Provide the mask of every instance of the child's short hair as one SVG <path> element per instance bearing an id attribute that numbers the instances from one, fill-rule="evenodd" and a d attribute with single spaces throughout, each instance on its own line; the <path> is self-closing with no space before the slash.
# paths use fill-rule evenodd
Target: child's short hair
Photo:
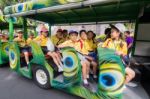
<path id="1" fill-rule="evenodd" d="M 34 36 L 34 33 L 30 33 L 29 36 Z"/>
<path id="2" fill-rule="evenodd" d="M 61 32 L 65 33 L 68 33 L 68 30 L 65 29 Z"/>
<path id="3" fill-rule="evenodd" d="M 125 34 L 126 32 L 129 36 L 131 34 L 130 31 L 125 31 Z"/>
<path id="4" fill-rule="evenodd" d="M 69 37 L 71 34 L 75 34 L 78 35 L 78 32 L 73 30 L 72 29 L 69 33 Z"/>
<path id="5" fill-rule="evenodd" d="M 86 30 L 81 30 L 79 33 L 80 37 L 82 33 L 85 32 L 86 34 Z"/>

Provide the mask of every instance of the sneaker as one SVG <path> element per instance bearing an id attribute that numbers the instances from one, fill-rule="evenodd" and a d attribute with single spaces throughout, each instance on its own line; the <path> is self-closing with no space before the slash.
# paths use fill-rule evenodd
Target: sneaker
<path id="1" fill-rule="evenodd" d="M 97 79 L 97 75 L 93 75 L 93 78 L 96 79 Z"/>
<path id="2" fill-rule="evenodd" d="M 127 86 L 132 87 L 137 87 L 138 85 L 138 84 L 131 82 L 130 82 L 126 84 Z"/>
<path id="3" fill-rule="evenodd" d="M 86 88 L 89 88 L 89 84 L 82 83 L 84 84 L 82 85 Z"/>
<path id="4" fill-rule="evenodd" d="M 61 66 L 59 67 L 58 68 L 58 72 L 63 72 L 63 68 Z"/>
<path id="5" fill-rule="evenodd" d="M 89 84 L 86 78 L 85 80 L 84 78 L 83 83 L 84 88 L 85 87 L 89 87 Z"/>

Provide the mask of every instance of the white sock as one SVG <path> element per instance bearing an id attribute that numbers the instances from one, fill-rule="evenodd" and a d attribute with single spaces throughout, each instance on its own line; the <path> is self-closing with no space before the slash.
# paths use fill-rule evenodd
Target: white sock
<path id="1" fill-rule="evenodd" d="M 58 71 L 60 72 L 64 71 L 63 70 L 62 66 L 58 66 Z"/>
<path id="2" fill-rule="evenodd" d="M 83 80 L 84 84 L 88 84 L 88 83 L 87 79 L 85 79 Z"/>
<path id="3" fill-rule="evenodd" d="M 60 65 L 62 69 L 64 65 L 61 63 L 60 64 Z"/>
<path id="4" fill-rule="evenodd" d="M 93 75 L 93 78 L 97 78 L 97 75 Z"/>

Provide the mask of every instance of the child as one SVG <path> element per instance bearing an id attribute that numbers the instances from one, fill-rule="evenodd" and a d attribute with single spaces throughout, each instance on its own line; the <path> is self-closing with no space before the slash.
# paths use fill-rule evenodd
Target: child
<path id="1" fill-rule="evenodd" d="M 25 40 L 23 36 L 23 32 L 22 31 L 18 31 L 17 33 L 17 37 L 12 41 L 17 42 L 18 46 L 19 44 L 20 52 L 24 54 L 26 63 L 27 63 L 28 66 L 29 64 L 29 55 L 30 47 L 28 46 L 27 45 Z"/>
<path id="2" fill-rule="evenodd" d="M 98 65 L 96 62 L 96 58 L 95 61 L 93 56 L 92 58 L 89 54 L 91 53 L 89 53 L 90 47 L 91 45 L 88 44 L 87 39 L 87 35 L 85 30 L 81 30 L 80 33 L 80 40 L 79 40 L 82 45 L 81 48 L 81 53 L 84 54 L 84 55 L 89 62 L 90 62 L 93 67 L 93 78 L 96 79 L 97 77 L 96 73 L 97 69 L 97 65 Z M 87 75 L 88 73 L 87 78 L 89 78 L 89 73 L 90 69 L 89 67 L 87 71 L 88 71 Z"/>
<path id="3" fill-rule="evenodd" d="M 8 42 L 8 35 L 7 34 L 3 34 L 2 37 L 1 42 Z"/>
<path id="4" fill-rule="evenodd" d="M 48 48 L 48 44 L 47 43 L 52 41 L 50 41 L 50 38 L 48 36 L 48 32 L 47 28 L 43 27 L 40 32 L 41 32 L 41 35 L 36 37 L 34 40 L 39 43 L 39 44 L 42 48 L 43 53 L 48 55 L 52 57 L 54 62 L 55 62 L 56 66 L 57 64 L 58 70 L 59 72 L 63 71 L 63 65 L 61 61 L 61 56 L 57 53 L 55 52 L 54 45 L 53 46 L 51 42 L 51 45 L 51 46 L 52 47 Z"/>
<path id="5" fill-rule="evenodd" d="M 30 45 L 30 44 L 33 40 L 34 38 L 34 34 L 32 33 L 30 33 L 29 38 L 27 40 L 27 44 Z"/>
<path id="6" fill-rule="evenodd" d="M 120 56 L 124 59 L 125 56 L 126 58 L 127 54 L 127 45 L 125 41 L 123 39 L 121 33 L 123 33 L 125 29 L 123 29 L 121 24 L 117 24 L 114 26 L 115 25 L 111 25 L 111 38 L 107 39 L 104 43 L 102 47 L 113 49 L 117 52 L 115 53 Z M 125 84 L 129 83 L 135 76 L 135 73 L 131 68 L 127 67 L 125 68 L 126 76 Z"/>
<path id="7" fill-rule="evenodd" d="M 62 29 L 58 29 L 56 34 L 52 36 L 51 35 L 51 40 L 55 46 L 56 46 L 64 42 L 64 36 L 63 38 L 64 34 L 63 36 L 63 30 Z"/>
<path id="8" fill-rule="evenodd" d="M 70 31 L 69 36 L 69 40 L 68 40 L 63 43 L 59 45 L 58 44 L 58 48 L 69 47 L 73 47 L 74 48 L 79 52 L 81 52 L 81 45 L 79 41 L 77 40 L 78 36 L 78 33 L 75 31 Z M 88 71 L 87 67 L 88 69 L 90 64 L 82 54 L 78 53 L 78 55 L 81 61 L 82 68 L 83 82 L 84 86 L 88 86 L 89 85 L 87 79 L 88 72 L 87 69 Z"/>

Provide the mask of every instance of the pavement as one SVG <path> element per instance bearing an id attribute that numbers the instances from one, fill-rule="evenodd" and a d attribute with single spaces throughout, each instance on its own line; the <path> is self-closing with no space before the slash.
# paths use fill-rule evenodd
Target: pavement
<path id="1" fill-rule="evenodd" d="M 48 90 L 46 90 L 42 89 L 35 85 L 33 81 L 17 74 L 17 73 L 9 69 L 11 68 L 8 67 L 4 67 L 0 68 L 0 99 L 81 99 L 81 98 L 59 90 L 57 89 L 52 88 Z M 150 99 L 148 95 L 141 85 L 140 84 L 137 88 L 133 88 L 127 87 L 125 91 L 124 92 L 123 91 L 124 95 L 123 99 Z"/>
<path id="2" fill-rule="evenodd" d="M 52 88 L 53 89 L 46 90 L 42 89 L 35 85 L 33 81 L 21 76 L 20 76 L 16 73 L 9 69 L 9 67 L 3 67 L 1 68 L 0 69 L 0 99 L 80 99 L 82 98 L 72 95 L 71 95 L 62 91 Z"/>

